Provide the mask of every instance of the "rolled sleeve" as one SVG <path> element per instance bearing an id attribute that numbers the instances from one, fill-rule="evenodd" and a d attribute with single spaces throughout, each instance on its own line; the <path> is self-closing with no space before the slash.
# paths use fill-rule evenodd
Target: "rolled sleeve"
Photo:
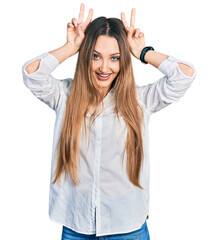
<path id="1" fill-rule="evenodd" d="M 180 98 L 184 96 L 185 93 L 191 85 L 196 76 L 196 70 L 193 64 L 189 62 L 178 59 L 172 56 L 168 56 L 168 58 L 162 61 L 157 69 L 162 72 L 165 76 L 159 79 L 155 82 L 144 86 L 142 86 L 142 93 L 143 101 L 145 104 L 147 109 L 150 113 L 154 113 L 162 109 L 172 103 L 179 102 Z M 183 63 L 193 68 L 194 72 L 192 76 L 188 76 L 181 70 L 178 63 Z"/>
<path id="2" fill-rule="evenodd" d="M 54 110 L 57 108 L 60 97 L 62 91 L 61 80 L 58 80 L 51 75 L 51 74 L 56 68 L 59 64 L 59 62 L 57 58 L 53 55 L 47 52 L 44 53 L 26 62 L 22 67 L 23 81 L 26 87 L 39 99 L 45 103 L 51 108 Z M 35 72 L 28 74 L 26 70 L 25 69 L 27 65 L 31 62 L 36 61 L 34 60 L 41 59 L 39 67 Z"/>

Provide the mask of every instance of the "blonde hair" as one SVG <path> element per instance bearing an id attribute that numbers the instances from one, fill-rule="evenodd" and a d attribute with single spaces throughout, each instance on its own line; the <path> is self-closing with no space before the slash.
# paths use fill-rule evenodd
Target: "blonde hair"
<path id="1" fill-rule="evenodd" d="M 67 101 L 66 106 L 65 116 L 61 133 L 58 143 L 58 153 L 57 164 L 55 172 L 55 178 L 53 184 L 60 179 L 62 172 L 69 173 L 73 183 L 76 185 L 79 183 L 77 166 L 79 157 L 82 120 L 85 122 L 86 115 L 92 106 L 94 110 L 89 121 L 89 136 L 94 121 L 100 113 L 96 115 L 99 105 L 103 99 L 101 95 L 96 82 L 91 79 L 91 65 L 94 52 L 94 47 L 100 35 L 113 37 L 117 40 L 120 50 L 120 71 L 112 83 L 111 88 L 114 88 L 113 95 L 115 99 L 115 109 L 116 115 L 119 119 L 118 113 L 122 116 L 126 124 L 128 132 L 124 152 L 127 156 L 126 170 L 130 181 L 136 186 L 143 189 L 139 183 L 140 172 L 144 154 L 143 149 L 142 128 L 141 123 L 144 123 L 144 119 L 143 110 L 137 100 L 136 88 L 134 79 L 130 51 L 127 39 L 127 33 L 121 20 L 117 18 L 113 18 L 99 17 L 92 21 L 88 26 L 85 32 L 85 37 L 81 45 L 79 52 L 76 68 L 72 85 Z"/>

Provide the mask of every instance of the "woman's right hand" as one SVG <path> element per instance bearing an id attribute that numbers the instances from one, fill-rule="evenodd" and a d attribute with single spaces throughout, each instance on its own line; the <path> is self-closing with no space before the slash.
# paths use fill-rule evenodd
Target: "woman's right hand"
<path id="1" fill-rule="evenodd" d="M 88 16 L 85 22 L 83 22 L 84 16 L 85 5 L 82 3 L 80 6 L 80 10 L 78 22 L 76 18 L 73 18 L 72 21 L 67 24 L 67 44 L 72 45 L 72 49 L 74 53 L 77 53 L 79 50 L 82 42 L 85 36 L 85 34 L 84 33 L 87 27 L 90 23 L 92 19 L 93 13 L 93 9 L 90 9 L 89 12 Z"/>

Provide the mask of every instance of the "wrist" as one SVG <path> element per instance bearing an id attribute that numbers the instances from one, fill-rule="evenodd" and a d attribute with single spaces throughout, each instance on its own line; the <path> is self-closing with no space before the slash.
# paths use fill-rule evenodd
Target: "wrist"
<path id="1" fill-rule="evenodd" d="M 76 54 L 78 51 L 75 47 L 75 46 L 70 43 L 71 42 L 66 42 L 64 45 L 64 47 L 68 50 L 65 50 L 69 53 L 69 57 L 70 57 Z"/>
<path id="2" fill-rule="evenodd" d="M 148 63 L 150 63 L 150 59 L 151 59 L 154 52 L 155 51 L 149 50 L 148 50 L 145 55 L 144 57 L 144 61 Z"/>
<path id="3" fill-rule="evenodd" d="M 145 47 L 141 48 L 141 49 L 134 52 L 134 56 L 138 59 L 140 60 L 141 53 L 144 48 Z"/>
<path id="4" fill-rule="evenodd" d="M 149 58 L 151 53 L 152 55 L 154 51 L 154 48 L 152 46 L 148 46 L 144 48 L 143 48 L 141 52 L 140 57 L 141 62 L 146 63 L 144 64 L 150 63 L 149 59 L 151 58 Z"/>

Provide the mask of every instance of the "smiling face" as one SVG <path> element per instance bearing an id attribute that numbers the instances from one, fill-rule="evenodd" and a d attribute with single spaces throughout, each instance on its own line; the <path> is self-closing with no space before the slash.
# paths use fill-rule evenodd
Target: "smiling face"
<path id="1" fill-rule="evenodd" d="M 119 46 L 117 40 L 113 37 L 111 37 L 102 35 L 98 37 L 96 44 L 94 48 L 94 53 L 92 59 L 92 76 L 96 81 L 101 89 L 101 93 L 102 93 L 104 98 L 106 96 L 110 89 L 111 84 L 118 74 L 120 70 L 120 53 Z"/>

